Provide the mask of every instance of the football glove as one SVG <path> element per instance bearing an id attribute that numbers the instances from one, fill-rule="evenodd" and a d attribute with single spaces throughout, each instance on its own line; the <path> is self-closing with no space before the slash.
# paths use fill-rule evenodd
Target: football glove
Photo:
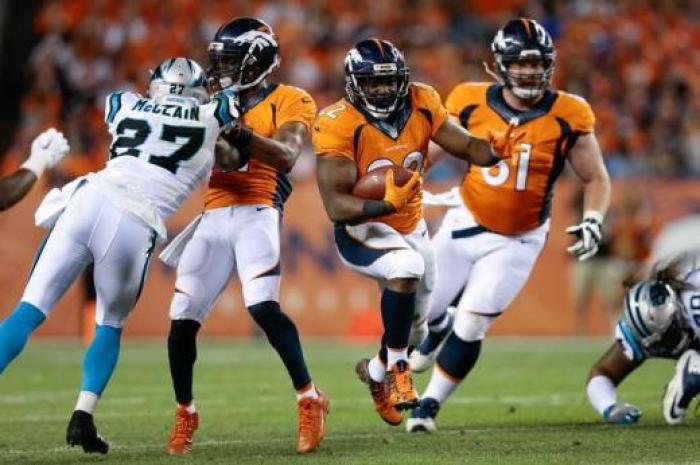
<path id="1" fill-rule="evenodd" d="M 28 159 L 23 163 L 22 167 L 31 171 L 38 177 L 42 174 L 45 169 L 51 168 L 63 159 L 70 150 L 67 140 L 62 133 L 51 127 L 36 137 L 32 143 L 30 155 Z"/>
<path id="2" fill-rule="evenodd" d="M 421 187 L 421 180 L 420 175 L 416 170 L 412 175 L 410 179 L 402 186 L 396 185 L 394 181 L 394 173 L 392 169 L 389 169 L 386 174 L 385 181 L 385 195 L 383 200 L 392 205 L 396 211 L 398 211 L 405 207 L 408 202 L 417 195 Z"/>
<path id="3" fill-rule="evenodd" d="M 572 245 L 567 248 L 568 252 L 577 257 L 579 261 L 585 260 L 595 255 L 598 251 L 599 244 L 602 238 L 602 222 L 603 218 L 600 213 L 593 211 L 589 211 L 584 214 L 583 221 L 577 225 L 572 226 L 566 229 L 567 233 L 576 236 L 578 240 Z"/>
<path id="4" fill-rule="evenodd" d="M 634 424 L 639 420 L 642 415 L 642 411 L 633 405 L 626 403 L 621 404 L 614 404 L 607 408 L 603 414 L 603 418 L 606 423 L 612 424 L 627 425 Z"/>

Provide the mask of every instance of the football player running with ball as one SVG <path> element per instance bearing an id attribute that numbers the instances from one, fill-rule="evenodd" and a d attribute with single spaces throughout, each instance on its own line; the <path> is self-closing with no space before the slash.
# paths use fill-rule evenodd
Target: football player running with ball
<path id="1" fill-rule="evenodd" d="M 490 326 L 514 299 L 526 282 L 546 240 L 554 185 L 567 160 L 584 186 L 584 211 L 581 223 L 566 230 L 578 239 L 568 250 L 582 261 L 596 254 L 603 219 L 609 204 L 610 183 L 594 133 L 594 116 L 589 105 L 580 97 L 549 88 L 554 69 L 555 51 L 551 37 L 541 25 L 530 19 L 517 19 L 509 22 L 497 33 L 491 45 L 495 60 L 495 69 L 490 71 L 499 83 L 462 83 L 452 91 L 446 102 L 447 109 L 471 133 L 483 137 L 488 131 L 513 125 L 514 143 L 508 156 L 493 168 L 469 167 L 460 188 L 461 202 L 448 210 L 433 241 L 440 277 L 433 295 L 429 317 L 429 336 L 412 355 L 412 364 L 416 370 L 426 370 L 437 359 L 429 384 L 407 424 L 408 431 L 435 430 L 435 418 L 441 406 L 470 372 L 478 360 L 482 342 Z M 453 323 L 446 309 L 463 289 Z"/>
<path id="2" fill-rule="evenodd" d="M 50 192 L 36 211 L 38 225 L 51 228 L 38 251 L 22 298 L 12 313 L 0 326 L 0 374 L 21 351 L 30 336 L 48 317 L 59 299 L 88 264 L 93 263 L 96 294 L 96 326 L 94 339 L 86 351 L 83 363 L 83 378 L 76 406 L 68 426 L 66 440 L 70 446 L 80 445 L 85 452 L 107 453 L 109 445 L 98 435 L 93 419 L 93 412 L 114 371 L 118 358 L 123 324 L 136 303 L 143 286 L 156 240 L 167 235 L 164 222 L 208 175 L 215 161 L 214 147 L 219 134 L 236 120 L 235 101 L 222 95 L 209 102 L 205 73 L 195 61 L 185 58 L 171 58 L 160 64 L 151 75 L 147 97 L 129 92 L 115 92 L 106 96 L 105 119 L 113 139 L 106 167 Z M 236 159 L 219 160 L 223 166 L 234 168 L 238 166 Z"/>
<path id="3" fill-rule="evenodd" d="M 615 341 L 604 355 L 595 364 L 590 371 L 587 387 L 587 394 L 591 404 L 607 423 L 622 424 L 632 424 L 638 421 L 642 413 L 638 408 L 627 403 L 618 403 L 616 396 L 616 387 L 649 358 L 667 358 L 677 360 L 674 376 L 666 387 L 662 407 L 664 419 L 670 425 L 680 424 L 690 403 L 700 392 L 700 289 L 700 254 L 678 258 L 663 265 L 656 265 L 649 279 L 634 284 L 627 292 L 622 313 L 615 330 Z"/>
<path id="4" fill-rule="evenodd" d="M 384 333 L 379 353 L 370 360 L 364 359 L 357 364 L 356 370 L 361 380 L 368 385 L 377 412 L 385 422 L 396 426 L 402 421 L 401 410 L 416 406 L 419 399 L 413 384 L 407 351 L 409 346 L 417 344 L 424 335 L 429 296 L 435 285 L 435 259 L 421 208 L 421 177 L 425 169 L 428 144 L 432 140 L 455 156 L 479 166 L 493 166 L 501 160 L 496 154 L 506 153 L 510 134 L 504 128 L 500 134 L 482 134 L 493 142 L 495 151 L 487 141 L 476 138 L 449 117 L 436 91 L 425 84 L 410 82 L 410 74 L 401 52 L 387 40 L 372 39 L 359 42 L 347 53 L 345 61 L 346 96 L 320 113 L 314 126 L 314 143 L 317 156 L 317 179 L 325 208 L 335 227 L 335 242 L 342 261 L 348 267 L 377 281 L 381 289 L 381 311 Z M 356 182 L 369 171 L 387 166 L 402 167 L 413 171 L 411 178 L 403 185 L 394 184 L 393 168 L 387 172 L 383 200 L 369 200 L 351 194 Z"/>
<path id="5" fill-rule="evenodd" d="M 174 426 L 167 447 L 170 454 L 184 454 L 191 450 L 199 419 L 193 400 L 193 369 L 196 358 L 196 335 L 203 321 L 228 283 L 235 269 L 241 280 L 244 304 L 284 363 L 296 392 L 298 415 L 297 452 L 304 453 L 315 450 L 323 438 L 329 405 L 327 397 L 314 385 L 308 372 L 296 326 L 279 306 L 280 271 L 280 230 L 283 206 L 292 189 L 288 176 L 303 148 L 316 112 L 315 103 L 308 93 L 296 87 L 269 82 L 268 77 L 279 65 L 280 57 L 275 35 L 269 25 L 257 18 L 240 17 L 220 27 L 209 46 L 212 85 L 225 94 L 233 90 L 240 98 L 241 122 L 225 138 L 241 156 L 242 166 L 237 171 L 212 173 L 203 212 L 161 255 L 165 262 L 178 267 L 175 290 L 170 309 L 171 326 L 168 341 L 170 367 L 177 405 Z"/>

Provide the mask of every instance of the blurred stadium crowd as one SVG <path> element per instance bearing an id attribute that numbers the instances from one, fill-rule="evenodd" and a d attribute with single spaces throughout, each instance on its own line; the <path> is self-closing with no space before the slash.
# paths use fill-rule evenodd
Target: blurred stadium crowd
<path id="1" fill-rule="evenodd" d="M 26 61 L 31 84 L 21 100 L 21 116 L 11 144 L 2 161 L 2 171 L 8 173 L 23 160 L 29 140 L 42 129 L 53 124 L 64 129 L 74 150 L 53 181 L 58 183 L 82 173 L 100 168 L 104 162 L 108 140 L 103 121 L 103 97 L 113 89 L 143 89 L 150 69 L 166 56 L 190 56 L 207 66 L 206 46 L 219 25 L 238 15 L 256 15 L 271 23 L 279 37 L 284 61 L 277 78 L 311 91 L 320 108 L 339 98 L 343 92 L 342 57 L 356 40 L 374 35 L 389 39 L 404 49 L 415 80 L 431 83 L 446 97 L 453 85 L 464 80 L 488 80 L 481 63 L 490 58 L 489 44 L 497 27 L 513 16 L 531 16 L 542 22 L 555 39 L 557 49 L 556 86 L 588 98 L 598 117 L 597 131 L 612 177 L 646 176 L 700 176 L 700 1 L 598 0 L 549 1 L 501 0 L 290 0 L 286 1 L 234 0 L 51 0 L 44 3 L 33 24 L 41 39 Z M 311 155 L 296 171 L 297 179 L 313 176 Z M 462 176 L 451 170 L 440 170 L 441 176 Z"/>

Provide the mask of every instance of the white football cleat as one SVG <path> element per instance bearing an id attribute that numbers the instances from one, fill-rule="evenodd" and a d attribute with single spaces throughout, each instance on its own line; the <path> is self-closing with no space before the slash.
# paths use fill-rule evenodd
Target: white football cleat
<path id="1" fill-rule="evenodd" d="M 676 365 L 675 375 L 667 385 L 663 400 L 663 416 L 668 425 L 678 425 L 682 423 L 686 410 L 693 399 L 700 391 L 700 354 L 696 351 L 691 349 L 683 353 Z"/>
<path id="2" fill-rule="evenodd" d="M 452 329 L 454 320 L 455 307 L 448 307 L 447 313 L 448 322 L 446 328 L 438 332 L 434 332 L 430 331 L 424 340 L 413 351 L 410 356 L 409 361 L 412 371 L 416 373 L 424 372 L 432 367 L 440 351 Z"/>
<path id="3" fill-rule="evenodd" d="M 418 407 L 413 410 L 411 416 L 407 421 L 406 426 L 406 431 L 410 433 L 423 432 L 433 432 L 437 430 L 435 418 L 440 408 L 440 403 L 436 400 L 432 398 L 423 398 Z"/>

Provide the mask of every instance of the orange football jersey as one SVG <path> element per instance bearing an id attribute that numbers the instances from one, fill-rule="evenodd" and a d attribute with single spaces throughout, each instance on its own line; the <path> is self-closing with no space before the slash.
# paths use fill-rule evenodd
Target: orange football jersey
<path id="1" fill-rule="evenodd" d="M 515 119 L 517 124 L 512 133 L 515 139 L 522 137 L 513 147 L 510 156 L 493 167 L 487 168 L 470 166 L 461 184 L 461 193 L 463 200 L 479 224 L 490 230 L 503 234 L 516 234 L 531 230 L 542 224 L 549 218 L 554 184 L 563 169 L 568 150 L 572 147 L 579 135 L 593 132 L 595 118 L 589 105 L 580 97 L 560 91 L 546 91 L 543 97 L 529 111 L 521 112 L 509 107 L 502 95 L 502 86 L 488 83 L 464 83 L 457 86 L 448 97 L 446 104 L 449 113 L 459 118 L 461 124 L 477 137 L 487 138 L 489 132 L 504 132 L 511 120 Z"/>
<path id="2" fill-rule="evenodd" d="M 429 142 L 448 116 L 439 96 L 432 87 L 418 83 L 411 83 L 409 91 L 409 103 L 399 114 L 395 124 L 391 126 L 368 116 L 344 98 L 320 112 L 314 127 L 313 138 L 316 154 L 320 156 L 339 156 L 348 158 L 356 163 L 358 178 L 370 171 L 380 167 L 394 164 L 423 173 L 426 167 L 428 146 Z M 420 195 L 399 211 L 390 215 L 371 220 L 386 223 L 404 235 L 413 231 L 422 217 L 422 209 Z"/>
<path id="3" fill-rule="evenodd" d="M 210 179 L 205 201 L 205 209 L 209 209 L 244 204 L 259 204 L 271 206 L 281 209 L 291 193 L 292 187 L 286 174 L 256 159 L 254 155 L 245 166 L 234 172 L 213 172 Z M 272 137 L 279 127 L 289 122 L 301 122 L 310 130 L 317 111 L 315 103 L 308 93 L 296 87 L 280 84 L 270 86 L 252 98 L 241 110 L 243 123 L 257 134 L 266 137 Z"/>

